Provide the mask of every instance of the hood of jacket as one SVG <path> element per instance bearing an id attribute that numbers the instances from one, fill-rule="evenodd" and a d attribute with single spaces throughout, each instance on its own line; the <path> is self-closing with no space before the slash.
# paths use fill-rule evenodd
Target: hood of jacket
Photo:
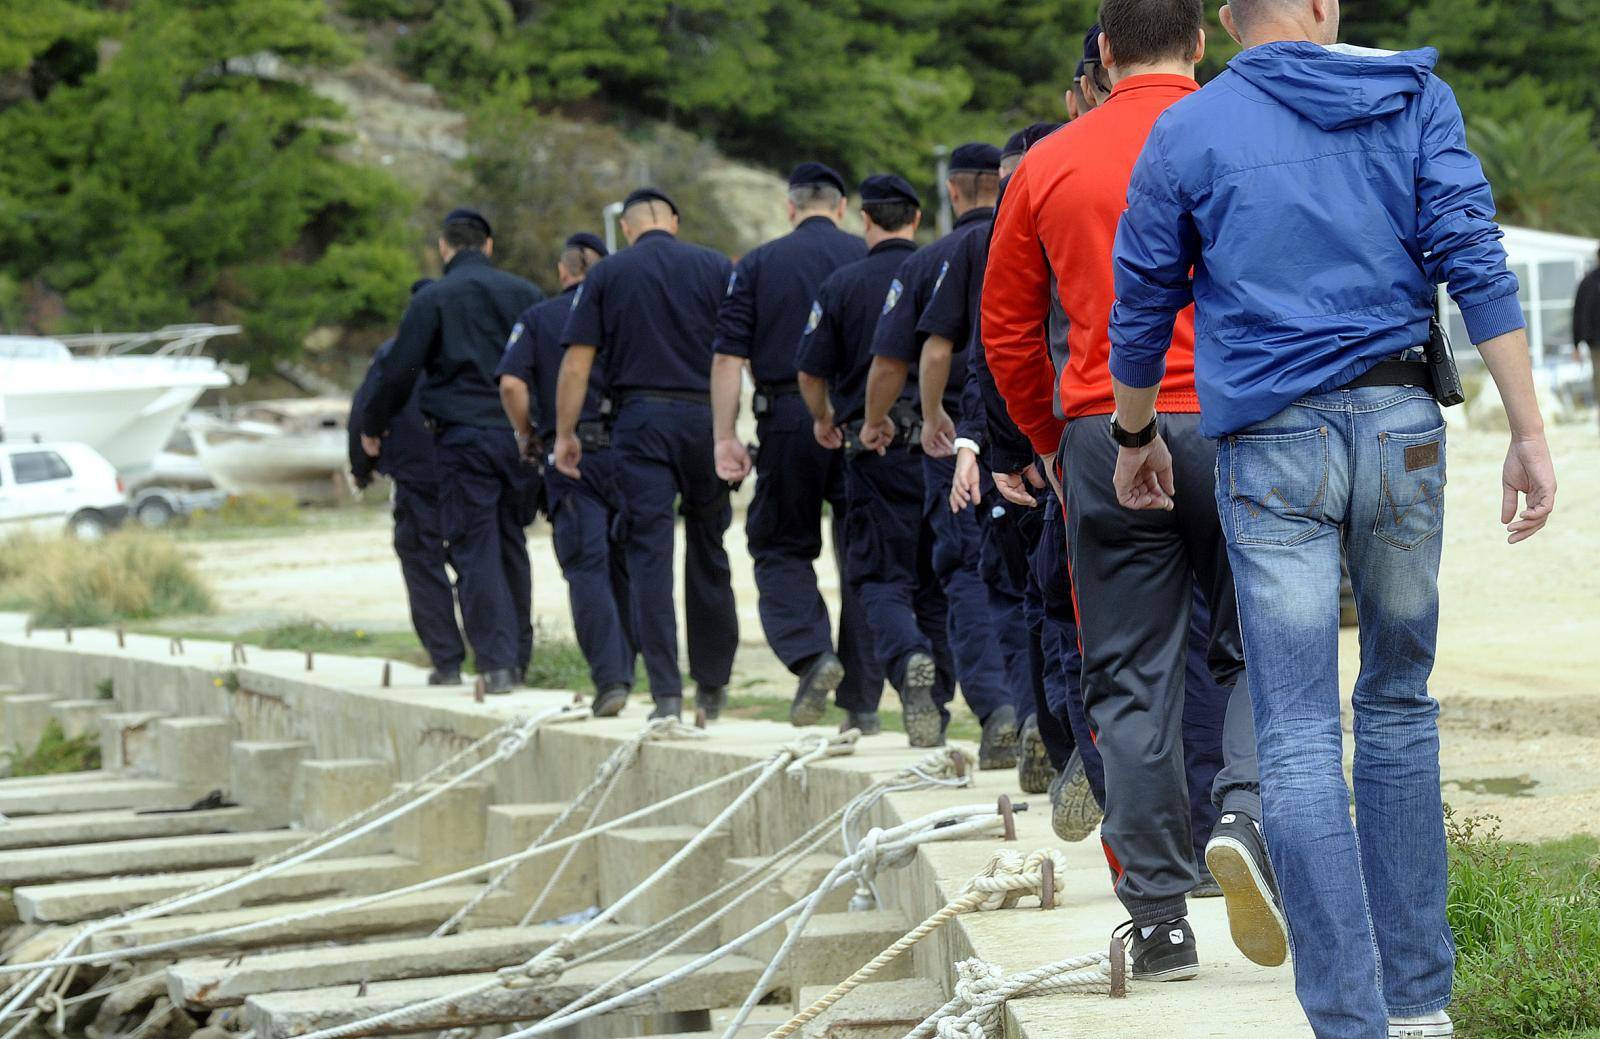
<path id="1" fill-rule="evenodd" d="M 1308 42 L 1271 43 L 1247 49 L 1229 62 L 1230 69 L 1267 94 L 1325 130 L 1341 130 L 1397 113 L 1423 92 L 1439 56 L 1434 48 L 1393 52 L 1338 45 L 1327 47 Z"/>

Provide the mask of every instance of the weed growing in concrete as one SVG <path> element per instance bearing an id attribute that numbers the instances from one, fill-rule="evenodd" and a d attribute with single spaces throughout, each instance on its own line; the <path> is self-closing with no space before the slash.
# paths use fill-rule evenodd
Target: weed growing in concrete
<path id="1" fill-rule="evenodd" d="M 1600 868 L 1595 841 L 1580 839 L 1532 848 L 1504 842 L 1493 820 L 1449 818 L 1451 871 L 1449 917 L 1457 942 L 1456 1002 L 1452 1011 L 1464 1036 L 1505 1039 L 1563 1034 L 1600 1028 Z"/>
<path id="2" fill-rule="evenodd" d="M 96 698 L 102 700 L 114 700 L 114 680 L 108 677 L 99 681 L 95 685 Z"/>
<path id="3" fill-rule="evenodd" d="M 19 746 L 6 753 L 11 765 L 10 775 L 16 777 L 45 775 L 94 770 L 101 766 L 101 754 L 98 739 L 90 734 L 83 734 L 69 738 L 56 720 L 51 718 L 46 724 L 38 744 L 31 751 Z"/>
<path id="4" fill-rule="evenodd" d="M 211 595 L 194 568 L 169 537 L 128 531 L 93 543 L 61 538 L 18 537 L 0 545 L 0 604 L 27 610 L 39 626 L 90 626 L 116 621 L 208 613 L 212 607 Z"/>

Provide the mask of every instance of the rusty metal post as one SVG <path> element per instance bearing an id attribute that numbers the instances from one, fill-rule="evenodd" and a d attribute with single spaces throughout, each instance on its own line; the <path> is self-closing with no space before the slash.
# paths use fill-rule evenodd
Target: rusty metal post
<path id="1" fill-rule="evenodd" d="M 702 730 L 707 729 L 708 721 L 705 709 L 696 707 L 694 723 L 695 728 Z"/>
<path id="2" fill-rule="evenodd" d="M 66 644 L 73 644 L 73 629 L 70 624 L 64 626 L 64 635 Z"/>
<path id="3" fill-rule="evenodd" d="M 392 672 L 391 662 L 385 661 L 383 665 L 381 680 L 381 688 L 391 688 Z"/>
<path id="4" fill-rule="evenodd" d="M 1126 951 L 1122 941 L 1118 938 L 1113 937 L 1109 949 L 1110 971 L 1111 980 L 1110 987 L 1110 994 L 1112 998 L 1125 998 L 1127 993 Z"/>
<path id="5" fill-rule="evenodd" d="M 179 637 L 173 636 L 169 638 L 169 656 L 175 656 L 182 655 L 185 653 L 183 640 Z"/>
<path id="6" fill-rule="evenodd" d="M 1053 910 L 1056 906 L 1056 880 L 1053 859 L 1047 856 L 1041 861 L 1041 885 L 1040 906 L 1041 910 Z"/>
<path id="7" fill-rule="evenodd" d="M 486 690 L 486 681 L 483 675 L 480 674 L 475 680 L 473 697 L 475 702 L 481 704 L 485 702 Z"/>
<path id="8" fill-rule="evenodd" d="M 305 651 L 305 669 L 308 673 L 314 670 L 314 651 L 309 649 Z"/>
<path id="9" fill-rule="evenodd" d="M 247 664 L 246 650 L 242 643 L 234 642 L 230 649 L 230 659 L 231 663 L 240 664 Z"/>
<path id="10" fill-rule="evenodd" d="M 124 626 L 118 624 L 116 631 L 117 644 L 119 649 L 126 649 L 126 630 Z"/>
<path id="11" fill-rule="evenodd" d="M 997 809 L 1004 822 L 1003 839 L 1008 842 L 1017 840 L 1013 807 L 1009 796 L 1003 794 L 998 798 Z"/>

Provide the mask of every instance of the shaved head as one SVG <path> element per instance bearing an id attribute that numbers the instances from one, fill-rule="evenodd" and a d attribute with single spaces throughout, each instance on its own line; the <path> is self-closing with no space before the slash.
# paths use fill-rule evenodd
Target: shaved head
<path id="1" fill-rule="evenodd" d="M 1230 34 L 1248 47 L 1270 42 L 1300 40 L 1327 45 L 1337 41 L 1339 25 L 1339 0 L 1232 0 L 1221 10 L 1221 21 Z"/>

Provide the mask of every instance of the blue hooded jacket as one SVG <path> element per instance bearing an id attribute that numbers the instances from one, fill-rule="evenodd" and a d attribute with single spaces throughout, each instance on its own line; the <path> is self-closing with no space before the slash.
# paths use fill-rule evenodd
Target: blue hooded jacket
<path id="1" fill-rule="evenodd" d="M 1111 373 L 1124 384 L 1142 388 L 1160 382 L 1176 313 L 1196 305 L 1196 379 L 1205 436 L 1221 436 L 1271 417 L 1302 396 L 1341 387 L 1379 361 L 1426 343 L 1437 283 L 1447 283 L 1475 344 L 1524 326 L 1516 278 L 1508 271 L 1490 189 L 1477 159 L 1468 151 L 1461 113 L 1450 88 L 1432 72 L 1438 56 L 1432 48 L 1397 54 L 1307 43 L 1273 43 L 1245 50 L 1214 81 L 1168 110 L 1155 125 L 1132 176 L 1114 254 L 1116 302 L 1110 323 Z"/>

